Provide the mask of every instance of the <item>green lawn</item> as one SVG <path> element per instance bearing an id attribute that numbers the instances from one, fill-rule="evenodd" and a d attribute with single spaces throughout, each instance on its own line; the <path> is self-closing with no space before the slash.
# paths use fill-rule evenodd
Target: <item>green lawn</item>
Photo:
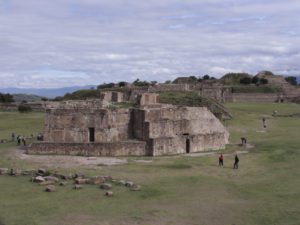
<path id="1" fill-rule="evenodd" d="M 117 178 L 130 179 L 142 185 L 142 190 L 138 192 L 131 192 L 123 187 L 113 186 L 115 196 L 111 198 L 104 197 L 104 191 L 95 186 L 84 185 L 84 189 L 76 191 L 71 189 L 71 185 L 64 187 L 57 187 L 57 191 L 52 193 L 43 192 L 44 187 L 31 183 L 28 177 L 16 177 L 0 176 L 0 225 L 74 225 L 78 224 L 91 225 L 123 225 L 127 224 L 160 225 L 171 224 L 180 225 L 184 224 L 193 225 L 222 225 L 226 224 L 245 225 L 298 225 L 300 220 L 300 138 L 300 117 L 274 117 L 270 116 L 275 109 L 280 114 L 293 114 L 300 113 L 300 105 L 292 104 L 227 104 L 235 119 L 225 122 L 231 134 L 231 143 L 224 152 L 228 153 L 243 149 L 235 144 L 240 143 L 240 137 L 245 136 L 253 147 L 248 154 L 240 154 L 240 170 L 232 170 L 233 155 L 225 155 L 224 168 L 218 168 L 217 163 L 217 155 L 195 157 L 179 156 L 154 158 L 153 163 L 141 164 L 133 162 L 126 165 L 110 166 L 100 166 L 96 168 L 71 168 L 72 171 L 81 171 L 89 175 L 110 175 Z M 38 132 L 42 129 L 42 114 L 24 114 L 0 112 L 0 138 L 9 138 L 12 131 L 25 135 Z M 28 164 L 8 156 L 10 150 L 15 144 L 0 144 L 0 167 L 6 167 L 35 168 L 36 164 Z M 262 117 L 267 118 L 267 132 L 262 132 Z"/>

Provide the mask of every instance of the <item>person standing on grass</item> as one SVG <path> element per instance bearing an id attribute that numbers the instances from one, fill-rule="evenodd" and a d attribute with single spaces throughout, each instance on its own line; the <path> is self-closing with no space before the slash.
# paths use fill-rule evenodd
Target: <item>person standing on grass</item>
<path id="1" fill-rule="evenodd" d="M 264 128 L 268 127 L 266 125 L 266 118 L 264 117 L 262 118 L 263 128 Z"/>
<path id="2" fill-rule="evenodd" d="M 233 169 L 238 169 L 238 165 L 239 161 L 238 155 L 236 153 L 235 158 Z"/>
<path id="3" fill-rule="evenodd" d="M 219 157 L 219 166 L 222 166 L 223 168 L 223 163 L 224 157 L 222 153 L 221 153 Z"/>
<path id="4" fill-rule="evenodd" d="M 17 137 L 17 143 L 19 146 L 21 142 L 21 138 L 19 134 Z"/>

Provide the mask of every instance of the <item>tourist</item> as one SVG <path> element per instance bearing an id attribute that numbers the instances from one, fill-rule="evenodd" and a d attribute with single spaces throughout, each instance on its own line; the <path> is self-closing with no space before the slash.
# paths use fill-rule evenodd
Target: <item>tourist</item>
<path id="1" fill-rule="evenodd" d="M 23 145 L 26 146 L 26 142 L 25 137 L 22 137 L 21 142 L 22 140 Z"/>
<path id="2" fill-rule="evenodd" d="M 219 157 L 219 166 L 223 166 L 223 162 L 224 158 L 223 154 L 221 153 Z"/>
<path id="3" fill-rule="evenodd" d="M 21 141 L 21 136 L 19 134 L 17 137 L 17 144 L 20 145 Z"/>
<path id="4" fill-rule="evenodd" d="M 233 169 L 238 169 L 239 158 L 238 157 L 236 153 L 235 158 Z"/>
<path id="5" fill-rule="evenodd" d="M 263 128 L 264 128 L 268 127 L 266 125 L 266 119 L 264 117 L 262 118 Z"/>

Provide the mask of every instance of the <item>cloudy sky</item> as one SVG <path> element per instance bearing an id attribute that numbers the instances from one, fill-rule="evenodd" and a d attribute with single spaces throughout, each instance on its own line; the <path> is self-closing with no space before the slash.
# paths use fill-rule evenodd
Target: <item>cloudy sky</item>
<path id="1" fill-rule="evenodd" d="M 300 0 L 294 0 L 146 0 L 0 0 L 0 87 L 57 87 L 92 84 L 114 81 L 142 79 L 163 81 L 184 75 L 201 75 L 208 74 L 219 77 L 228 72 L 242 71 L 252 73 L 262 70 L 270 70 L 278 74 L 300 75 Z"/>

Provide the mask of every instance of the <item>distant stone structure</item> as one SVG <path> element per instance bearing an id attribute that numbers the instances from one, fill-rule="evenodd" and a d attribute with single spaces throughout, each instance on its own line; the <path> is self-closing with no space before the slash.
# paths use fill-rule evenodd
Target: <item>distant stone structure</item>
<path id="1" fill-rule="evenodd" d="M 159 95 L 155 93 L 145 93 L 138 95 L 137 100 L 137 104 L 141 106 L 150 105 L 158 104 L 159 102 Z"/>
<path id="2" fill-rule="evenodd" d="M 124 100 L 124 93 L 115 91 L 106 91 L 101 93 L 100 99 L 108 102 L 123 102 Z"/>
<path id="3" fill-rule="evenodd" d="M 151 93 L 144 93 L 139 96 L 140 107 L 136 108 L 111 108 L 104 102 L 99 100 L 87 101 L 70 101 L 62 103 L 56 107 L 48 108 L 46 112 L 44 132 L 44 142 L 34 143 L 28 148 L 28 153 L 39 154 L 60 154 L 94 156 L 125 156 L 129 155 L 142 156 L 150 156 L 178 154 L 221 149 L 228 143 L 229 133 L 219 120 L 205 107 L 190 107 L 176 106 L 158 103 L 158 95 Z"/>

